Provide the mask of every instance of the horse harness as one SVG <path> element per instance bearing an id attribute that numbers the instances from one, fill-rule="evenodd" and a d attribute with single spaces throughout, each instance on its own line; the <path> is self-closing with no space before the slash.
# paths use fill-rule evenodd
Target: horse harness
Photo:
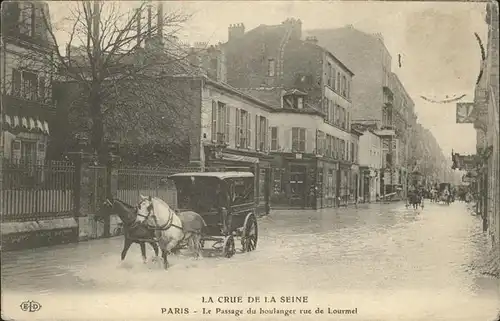
<path id="1" fill-rule="evenodd" d="M 148 213 L 149 214 L 145 215 L 139 214 L 137 210 L 137 215 L 143 217 L 146 222 L 148 218 L 152 215 L 153 215 L 152 217 L 154 221 L 156 226 L 154 227 L 148 225 L 148 228 L 156 230 L 166 231 L 172 227 L 179 228 L 177 229 L 183 230 L 183 228 L 182 227 L 175 224 L 173 224 L 173 220 L 174 216 L 170 213 L 169 219 L 168 219 L 166 223 L 160 226 L 159 225 L 157 221 L 156 215 L 154 215 L 154 210 L 153 204 L 151 204 L 147 207 Z"/>

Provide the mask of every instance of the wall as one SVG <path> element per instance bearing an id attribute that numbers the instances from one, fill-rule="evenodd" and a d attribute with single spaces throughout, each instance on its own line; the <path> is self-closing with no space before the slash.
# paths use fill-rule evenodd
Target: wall
<path id="1" fill-rule="evenodd" d="M 355 29 L 346 27 L 347 28 L 332 29 L 310 30 L 306 34 L 316 36 L 318 40 L 318 44 L 325 48 L 352 70 L 355 75 L 352 81 L 352 120 L 360 121 L 370 121 L 381 122 L 382 118 L 383 94 L 382 88 L 384 77 L 384 58 L 386 65 L 390 60 L 390 55 L 382 42 L 375 37 Z M 388 70 L 390 73 L 390 63 Z"/>
<path id="2" fill-rule="evenodd" d="M 306 128 L 306 153 L 313 153 L 316 147 L 316 129 L 319 129 L 319 124 L 324 123 L 320 116 L 315 116 L 307 114 L 279 113 L 271 114 L 270 123 L 271 127 L 278 126 L 278 144 L 281 148 L 277 151 L 292 153 L 292 128 L 297 127 Z"/>
<path id="3" fill-rule="evenodd" d="M 367 166 L 376 169 L 382 169 L 381 141 L 379 137 L 369 131 L 365 131 L 363 135 L 359 138 L 359 162 L 360 166 Z"/>
<path id="4" fill-rule="evenodd" d="M 276 71 L 278 71 L 278 65 L 280 57 L 279 53 L 279 49 L 286 32 L 286 26 L 282 25 L 274 26 L 267 26 L 263 25 L 245 33 L 243 37 L 227 43 L 222 46 L 226 56 L 227 68 L 227 79 L 228 83 L 237 88 L 258 88 L 264 85 L 274 86 L 278 80 L 278 74 L 271 76 L 267 75 L 269 59 L 274 59 L 276 66 Z"/>
<path id="5" fill-rule="evenodd" d="M 286 88 L 296 88 L 306 92 L 308 95 L 307 99 L 311 104 L 320 106 L 322 95 L 322 86 L 321 88 L 323 69 L 323 52 L 321 48 L 313 44 L 295 39 L 288 42 L 285 48 L 284 54 L 283 77 L 282 85 Z M 304 81 L 301 80 L 304 76 Z"/>
<path id="6" fill-rule="evenodd" d="M 236 136 L 236 125 L 235 121 L 236 113 L 236 109 L 246 110 L 249 114 L 250 120 L 250 128 L 251 136 L 249 148 L 242 148 L 242 150 L 256 150 L 255 141 L 256 132 L 255 127 L 255 116 L 262 116 L 268 119 L 270 118 L 270 112 L 259 105 L 246 99 L 234 94 L 227 90 L 218 88 L 209 84 L 207 84 L 203 89 L 201 116 L 202 116 L 201 127 L 201 136 L 202 142 L 211 143 L 212 131 L 212 103 L 213 101 L 225 103 L 229 111 L 229 117 L 230 121 L 229 126 L 229 135 L 228 148 L 237 148 L 235 140 Z M 269 132 L 269 128 L 265 129 Z"/>

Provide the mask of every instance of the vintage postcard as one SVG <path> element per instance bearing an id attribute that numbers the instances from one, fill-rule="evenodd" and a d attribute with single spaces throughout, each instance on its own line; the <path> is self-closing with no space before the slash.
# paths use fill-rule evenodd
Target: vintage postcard
<path id="1" fill-rule="evenodd" d="M 71 1 L 3 1 L 1 7 L 1 82 L 2 96 L 0 124 L 1 304 L 2 320 L 236 320 L 491 321 L 500 319 L 500 178 L 498 36 L 498 2 L 492 1 Z"/>

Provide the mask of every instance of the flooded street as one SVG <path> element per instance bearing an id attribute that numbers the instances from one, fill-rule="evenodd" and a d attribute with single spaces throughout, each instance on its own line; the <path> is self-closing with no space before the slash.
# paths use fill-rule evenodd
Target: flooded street
<path id="1" fill-rule="evenodd" d="M 2 291 L 6 316 L 20 314 L 19 305 L 23 300 L 38 300 L 44 307 L 39 314 L 24 315 L 30 318 L 48 318 L 50 310 L 60 317 L 94 318 L 93 312 L 105 307 L 116 312 L 109 312 L 105 319 L 128 317 L 135 320 L 145 316 L 161 318 L 159 309 L 164 306 L 201 306 L 202 296 L 234 295 L 245 296 L 308 296 L 310 307 L 358 308 L 357 315 L 344 316 L 346 320 L 493 320 L 500 306 L 500 281 L 484 275 L 474 267 L 488 250 L 479 219 L 467 213 L 464 203 L 454 203 L 449 206 L 427 203 L 423 210 L 406 209 L 403 203 L 385 204 L 361 204 L 358 209 L 326 209 L 318 211 L 285 210 L 272 212 L 271 216 L 259 219 L 259 242 L 256 251 L 249 253 L 237 253 L 233 258 L 207 257 L 197 261 L 184 255 L 170 257 L 171 268 L 165 272 L 158 263 L 141 263 L 139 245 L 133 245 L 123 263 L 119 259 L 123 241 L 122 237 L 25 251 L 4 253 L 2 259 Z M 267 321 L 286 318 L 282 316 L 267 316 Z M 148 246 L 148 258 L 152 256 L 153 250 Z M 329 319 L 325 314 L 324 319 L 343 320 L 338 316 Z M 304 319 L 299 314 L 290 318 Z M 192 312 L 187 318 L 197 318 Z M 253 316 L 243 315 L 248 320 Z"/>

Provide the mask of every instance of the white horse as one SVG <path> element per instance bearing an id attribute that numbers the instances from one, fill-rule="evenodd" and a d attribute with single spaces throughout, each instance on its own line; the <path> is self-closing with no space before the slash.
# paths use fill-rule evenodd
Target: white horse
<path id="1" fill-rule="evenodd" d="M 201 244 L 202 236 L 202 231 L 206 224 L 202 217 L 198 214 L 191 211 L 183 212 L 178 215 L 161 199 L 154 197 L 141 196 L 141 200 L 138 206 L 138 214 L 149 227 L 155 230 L 155 235 L 158 240 L 162 252 L 162 256 L 165 269 L 169 268 L 168 267 L 167 255 L 178 249 L 185 242 L 198 259 L 200 257 L 202 248 Z"/>

